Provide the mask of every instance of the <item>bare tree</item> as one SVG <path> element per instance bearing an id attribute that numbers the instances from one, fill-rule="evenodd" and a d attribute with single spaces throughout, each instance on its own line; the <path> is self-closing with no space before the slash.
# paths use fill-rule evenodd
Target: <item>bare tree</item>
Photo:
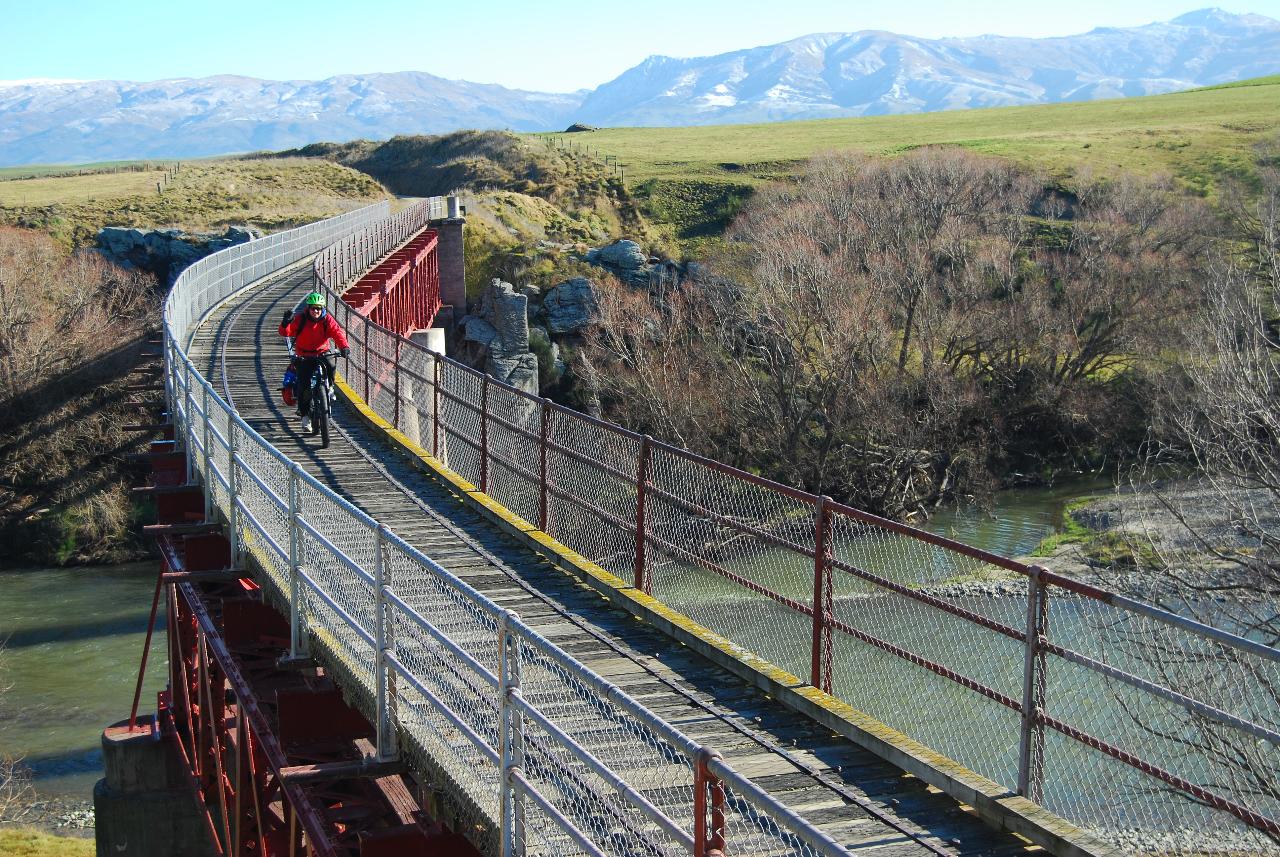
<path id="1" fill-rule="evenodd" d="M 1004 162 L 956 150 L 922 149 L 889 162 L 850 154 L 816 158 L 799 181 L 759 191 L 729 231 L 727 247 L 711 262 L 715 274 L 661 295 L 611 292 L 594 344 L 602 359 L 598 374 L 619 419 L 743 466 L 895 516 L 913 513 L 957 490 L 969 491 L 1034 455 L 1064 459 L 1077 447 L 1096 448 L 1135 419 L 1122 410 L 1133 400 L 1108 381 L 1150 355 L 1185 300 L 1194 223 L 1164 185 L 1132 182 L 1090 185 L 1069 211 L 1041 179 Z"/>

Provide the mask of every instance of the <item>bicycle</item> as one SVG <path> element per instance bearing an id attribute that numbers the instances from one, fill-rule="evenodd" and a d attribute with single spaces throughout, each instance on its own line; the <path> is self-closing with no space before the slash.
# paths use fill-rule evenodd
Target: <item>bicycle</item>
<path id="1" fill-rule="evenodd" d="M 320 356 L 318 370 L 312 373 L 311 379 L 310 412 L 312 423 L 311 434 L 319 434 L 322 448 L 328 448 L 330 441 L 330 416 L 332 412 L 332 403 L 335 396 L 332 379 L 336 368 L 336 356 L 330 352 Z"/>
<path id="2" fill-rule="evenodd" d="M 338 353 L 330 351 L 313 358 L 302 358 L 297 356 L 290 343 L 289 353 L 291 357 L 290 372 L 294 376 L 291 382 L 286 372 L 285 388 L 300 382 L 297 371 L 305 360 L 317 360 L 317 369 L 310 374 L 309 407 L 310 428 L 306 433 L 313 435 L 319 435 L 322 448 L 328 448 L 330 441 L 330 424 L 332 412 L 332 403 L 336 397 L 333 381 Z M 294 403 L 286 398 L 287 405 Z"/>

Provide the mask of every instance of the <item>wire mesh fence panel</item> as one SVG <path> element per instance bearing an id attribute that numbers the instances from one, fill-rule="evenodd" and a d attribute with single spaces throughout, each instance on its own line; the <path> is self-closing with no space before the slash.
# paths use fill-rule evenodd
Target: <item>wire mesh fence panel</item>
<path id="1" fill-rule="evenodd" d="M 1115 606 L 1055 590 L 1049 602 L 1047 635 L 1051 648 L 1045 666 L 1045 713 L 1076 732 L 1072 737 L 1047 730 L 1043 794 L 1046 807 L 1084 823 L 1125 846 L 1174 849 L 1179 853 L 1214 853 L 1214 849 L 1251 847 L 1251 853 L 1280 853 L 1280 824 L 1270 837 L 1248 829 L 1227 805 L 1244 808 L 1276 825 L 1280 818 L 1280 663 Z M 1141 770 L 1114 756 L 1153 761 L 1160 771 Z M 1190 793 L 1175 780 L 1204 789 L 1204 793 Z"/>
<path id="2" fill-rule="evenodd" d="M 357 314 L 353 312 L 345 308 L 339 312 L 344 316 L 350 316 L 350 320 L 344 322 L 350 350 L 349 358 L 340 365 L 339 370 L 348 384 L 359 395 L 363 397 L 368 368 L 366 343 L 368 328 Z"/>
<path id="3" fill-rule="evenodd" d="M 399 429 L 409 440 L 428 452 L 436 453 L 436 443 L 434 430 L 435 402 L 434 371 L 435 360 L 431 353 L 425 349 L 406 344 L 401 348 L 400 365 L 400 406 L 401 416 Z"/>
<path id="4" fill-rule="evenodd" d="M 223 510 L 224 514 L 229 513 L 230 505 L 229 487 L 231 474 L 230 465 L 229 420 L 226 405 L 220 401 L 211 397 L 209 411 L 209 447 L 211 455 L 211 466 L 214 471 L 214 479 L 210 484 L 216 506 Z"/>
<path id="5" fill-rule="evenodd" d="M 242 548 L 253 551 L 267 562 L 265 566 L 269 571 L 281 556 L 288 557 L 288 512 L 282 509 L 255 467 L 269 473 L 265 459 L 270 458 L 255 444 L 244 444 L 239 451 L 242 477 L 237 484 L 237 494 L 240 507 L 238 518 L 240 525 Z"/>
<path id="6" fill-rule="evenodd" d="M 300 564 L 318 589 L 339 605 L 364 633 L 366 638 L 373 638 L 376 629 L 374 615 L 375 596 L 371 582 L 336 555 L 335 548 L 361 569 L 373 569 L 375 565 L 375 537 L 367 524 L 357 519 L 335 499 L 308 487 L 301 492 Z M 373 655 L 372 646 L 358 635 L 344 616 L 320 599 L 314 597 L 310 602 L 315 611 L 309 626 L 337 655 L 362 685 L 372 689 Z M 312 529 L 325 537 L 323 541 L 315 537 Z"/>
<path id="7" fill-rule="evenodd" d="M 757 855 L 761 857 L 815 857 L 825 853 L 810 840 L 792 831 L 778 820 L 772 807 L 761 807 L 745 798 L 732 784 L 723 784 L 723 802 L 720 809 L 723 815 L 723 836 L 725 843 L 725 853 Z M 844 818 L 852 818 L 848 825 L 854 830 L 860 825 L 865 826 L 866 817 L 849 806 L 841 806 L 837 809 Z M 895 844 L 892 837 L 883 834 L 871 845 L 878 851 L 882 847 L 890 848 Z M 848 841 L 865 838 L 865 834 L 853 833 L 842 839 Z M 805 813 L 820 816 L 822 809 L 810 808 Z"/>
<path id="8" fill-rule="evenodd" d="M 541 446 L 540 438 L 542 409 L 539 401 L 491 384 L 488 397 L 490 415 L 488 435 L 490 495 L 521 517 L 536 524 L 539 515 Z"/>
<path id="9" fill-rule="evenodd" d="M 446 362 L 440 365 L 439 422 L 442 441 L 447 447 L 447 466 L 472 484 L 479 485 L 481 479 L 482 411 L 484 382 L 482 377 L 455 364 Z"/>
<path id="10" fill-rule="evenodd" d="M 650 469 L 651 488 L 646 496 L 647 556 L 652 594 L 707 627 L 800 676 L 810 675 L 812 627 L 811 611 L 814 576 L 815 505 L 775 491 L 659 447 L 653 450 Z"/>
<path id="11" fill-rule="evenodd" d="M 636 541 L 634 526 L 636 510 L 639 439 L 592 423 L 585 419 L 556 410 L 549 414 L 547 466 L 547 532 L 564 544 L 621 578 L 630 581 L 634 574 Z"/>
<path id="12" fill-rule="evenodd" d="M 370 325 L 365 332 L 369 342 L 369 394 L 367 404 L 380 416 L 393 425 L 398 421 L 395 398 L 396 382 L 396 336 Z"/>
<path id="13" fill-rule="evenodd" d="M 395 640 L 395 656 L 414 680 L 398 675 L 393 683 L 393 707 L 397 723 L 409 738 L 410 751 L 424 766 L 462 791 L 464 797 L 457 801 L 463 812 L 492 826 L 498 819 L 499 770 L 479 747 L 497 748 L 499 714 L 498 693 L 402 611 L 393 609 L 390 614 L 390 631 Z M 467 731 L 459 727 L 459 721 L 468 727 Z"/>
<path id="14" fill-rule="evenodd" d="M 837 515 L 832 526 L 833 616 L 838 622 L 832 632 L 832 687 L 837 696 L 988 777 L 1007 784 L 1016 784 L 1021 714 L 982 692 L 983 688 L 1022 706 L 1027 605 L 1025 597 L 992 597 L 980 589 L 948 588 L 949 584 L 975 573 L 983 564 L 928 543 Z M 894 675 L 894 682 L 883 681 L 883 675 Z M 966 680 L 982 687 L 965 686 Z"/>
<path id="15" fill-rule="evenodd" d="M 649 805 L 692 835 L 693 765 L 688 753 L 622 708 L 601 696 L 596 687 L 582 680 L 577 669 L 525 640 L 518 640 L 522 698 L 570 739 L 567 743 L 534 717 L 523 716 L 520 733 L 523 768 L 530 782 L 594 842 L 603 844 L 606 853 L 627 854 L 637 853 L 680 854 L 688 852 L 637 803 L 624 797 L 617 788 L 622 782 L 639 792 Z M 584 748 L 604 770 L 570 750 L 570 745 Z M 560 839 L 560 830 L 552 828 L 553 842 L 539 842 L 543 852 Z"/>

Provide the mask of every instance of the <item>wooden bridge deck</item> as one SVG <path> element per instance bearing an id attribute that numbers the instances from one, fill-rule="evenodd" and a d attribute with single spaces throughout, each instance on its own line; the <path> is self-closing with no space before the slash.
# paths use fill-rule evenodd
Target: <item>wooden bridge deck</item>
<path id="1" fill-rule="evenodd" d="M 410 467 L 341 406 L 335 415 L 338 428 L 328 449 L 300 433 L 298 421 L 279 400 L 278 387 L 287 359 L 283 340 L 275 333 L 280 315 L 311 288 L 310 264 L 279 273 L 215 312 L 194 337 L 191 358 L 252 427 L 343 496 L 502 606 L 515 610 L 538 631 L 694 739 L 717 748 L 728 762 L 853 851 L 877 855 L 1001 855 L 1039 851 L 1014 835 L 991 828 L 951 798 L 860 747 L 781 705 L 745 682 L 617 608 L 508 537 L 453 495 L 443 484 Z"/>

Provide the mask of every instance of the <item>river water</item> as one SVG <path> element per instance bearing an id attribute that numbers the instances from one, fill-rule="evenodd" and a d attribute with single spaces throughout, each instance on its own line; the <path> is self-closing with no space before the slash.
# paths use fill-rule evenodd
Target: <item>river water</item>
<path id="1" fill-rule="evenodd" d="M 128 716 L 144 638 L 157 567 L 145 564 L 110 568 L 32 570 L 0 573 L 0 637 L 9 640 L 2 656 L 4 693 L 0 700 L 0 750 L 25 757 L 41 796 L 88 801 L 101 771 L 99 737 L 103 727 Z M 1016 757 L 1017 717 L 967 691 L 924 672 L 907 681 L 884 681 L 886 674 L 903 678 L 904 663 L 880 651 L 848 641 L 837 643 L 837 695 L 863 700 L 866 710 L 990 776 L 1008 780 Z M 859 587 L 845 591 L 837 587 L 837 614 L 870 632 L 920 651 L 935 649 L 941 637 L 949 637 L 950 665 L 1016 698 L 1021 693 L 1021 645 L 964 623 L 942 623 L 900 599 L 867 599 Z M 929 530 L 1005 556 L 1025 555 L 1060 524 L 1065 504 L 1083 494 L 1105 492 L 1105 486 L 1078 483 L 1060 488 L 1003 492 L 989 509 L 940 510 L 924 526 Z M 1054 794 L 1045 793 L 1054 809 L 1087 818 L 1098 797 L 1098 761 L 1085 758 L 1077 745 L 1046 747 Z M 1094 675 L 1055 666 L 1048 690 L 1053 700 L 1070 700 L 1074 715 L 1095 726 L 1091 707 L 1112 712 L 1117 690 L 1098 686 Z M 672 604 L 713 628 L 738 621 L 747 607 L 705 579 L 701 585 L 675 588 Z M 1051 609 L 1050 621 L 1060 642 L 1094 653 L 1104 627 L 1088 603 L 1059 599 Z M 1015 628 L 1024 622 L 1025 598 L 979 599 L 962 605 Z M 769 605 L 752 627 L 807 641 L 807 622 Z M 162 613 L 144 688 L 141 710 L 154 710 L 155 693 L 163 687 L 165 658 Z M 797 651 L 797 663 L 769 642 L 741 640 L 782 665 L 806 675 L 807 654 Z M 1131 823 L 1169 828 L 1178 821 L 1165 806 L 1147 805 L 1130 818 Z M 1127 793 L 1142 786 L 1127 769 L 1106 771 L 1113 788 Z M 936 718 L 940 706 L 951 710 L 959 722 L 979 727 L 979 732 L 957 732 Z M 811 572 L 801 568 L 794 581 L 775 580 L 782 590 L 811 586 Z M 1147 708 L 1148 702 L 1133 697 L 1121 705 Z M 1065 782 L 1051 773 L 1075 769 Z M 903 695 L 919 703 L 903 710 Z M 1106 826 L 1117 823 L 1115 812 L 1107 812 Z"/>
<path id="2" fill-rule="evenodd" d="M 101 777 L 100 733 L 104 726 L 128 716 L 141 655 L 156 571 L 151 563 L 104 568 L 38 569 L 0 572 L 0 638 L 8 641 L 0 660 L 0 687 L 7 687 L 0 699 L 0 751 L 24 757 L 34 774 L 36 788 L 43 796 L 89 800 L 94 782 Z M 1063 504 L 1080 492 L 1070 489 L 1004 492 L 991 510 L 945 510 L 931 518 L 927 528 L 996 552 L 1018 554 L 1027 552 L 1060 521 Z M 163 604 L 140 708 L 154 711 L 155 693 L 164 686 Z"/>
<path id="3" fill-rule="evenodd" d="M 94 782 L 102 776 L 100 733 L 105 726 L 128 717 L 138 672 L 158 565 L 147 563 L 112 567 L 0 571 L 0 640 L 5 641 L 0 661 L 0 751 L 22 757 L 33 772 L 36 789 L 44 797 L 90 800 Z M 165 683 L 163 604 L 139 710 L 155 711 L 155 694 Z"/>
<path id="4" fill-rule="evenodd" d="M 101 772 L 100 734 L 106 725 L 129 717 L 155 581 L 156 565 L 136 564 L 105 568 L 23 569 L 0 573 L 0 640 L 8 641 L 0 658 L 0 688 L 0 750 L 23 757 L 35 776 L 36 790 L 48 797 L 88 799 Z M 1076 489 L 1005 491 L 992 509 L 943 509 L 928 522 L 928 529 L 1002 554 L 1026 554 L 1061 521 L 1062 506 L 1081 491 Z M 155 710 L 155 693 L 164 687 L 164 612 L 162 607 L 142 695 L 141 711 Z"/>

